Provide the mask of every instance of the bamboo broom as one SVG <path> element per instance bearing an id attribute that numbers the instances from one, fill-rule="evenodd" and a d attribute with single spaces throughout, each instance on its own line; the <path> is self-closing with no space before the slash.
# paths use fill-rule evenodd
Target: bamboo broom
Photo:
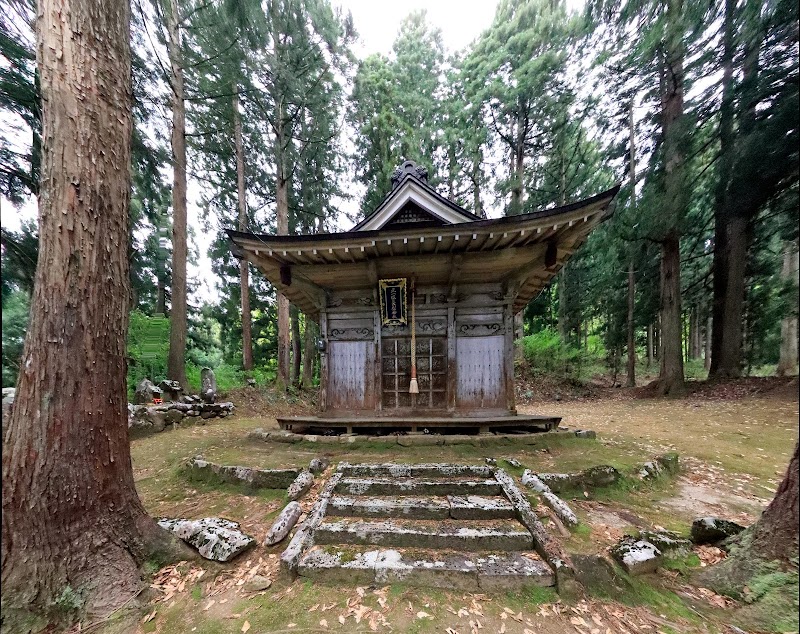
<path id="1" fill-rule="evenodd" d="M 416 370 L 416 351 L 415 328 L 415 281 L 412 277 L 411 286 L 411 376 L 409 388 L 409 394 L 418 394 L 419 392 Z"/>

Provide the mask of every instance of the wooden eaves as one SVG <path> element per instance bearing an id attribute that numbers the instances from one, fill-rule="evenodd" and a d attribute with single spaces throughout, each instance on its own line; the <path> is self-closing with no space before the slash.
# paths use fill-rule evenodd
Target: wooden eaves
<path id="1" fill-rule="evenodd" d="M 382 277 L 413 274 L 419 284 L 452 285 L 454 269 L 460 285 L 502 281 L 505 292 L 514 298 L 514 311 L 520 310 L 539 292 L 586 239 L 593 228 L 613 214 L 613 201 L 621 186 L 617 186 L 586 199 L 563 206 L 521 215 L 424 228 L 393 228 L 367 231 L 352 231 L 330 234 L 280 236 L 227 231 L 235 257 L 247 259 L 260 269 L 271 283 L 308 316 L 316 321 L 332 290 L 353 290 L 370 288 Z"/>

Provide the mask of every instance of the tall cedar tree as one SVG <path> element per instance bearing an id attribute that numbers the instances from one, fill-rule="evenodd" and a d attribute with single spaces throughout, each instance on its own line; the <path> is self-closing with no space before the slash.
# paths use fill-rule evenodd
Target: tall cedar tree
<path id="1" fill-rule="evenodd" d="M 138 566 L 157 549 L 172 548 L 173 539 L 148 516 L 136 494 L 132 472 L 126 414 L 125 347 L 128 322 L 128 209 L 130 186 L 131 109 L 129 3 L 106 0 L 42 0 L 38 7 L 37 50 L 43 100 L 43 156 L 39 214 L 40 249 L 30 323 L 13 411 L 4 428 L 2 515 L 2 582 L 3 626 L 12 629 L 20 613 L 48 610 L 68 587 L 85 596 L 89 611 L 107 613 L 127 600 L 141 587 Z"/>

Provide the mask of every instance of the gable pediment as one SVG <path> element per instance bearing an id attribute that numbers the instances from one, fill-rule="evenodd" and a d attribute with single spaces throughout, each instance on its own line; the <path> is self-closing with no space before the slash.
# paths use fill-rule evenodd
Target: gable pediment
<path id="1" fill-rule="evenodd" d="M 430 187 L 411 175 L 407 175 L 372 214 L 352 228 L 351 231 L 360 231 L 377 230 L 392 226 L 442 226 L 474 221 L 481 219 L 443 197 Z"/>

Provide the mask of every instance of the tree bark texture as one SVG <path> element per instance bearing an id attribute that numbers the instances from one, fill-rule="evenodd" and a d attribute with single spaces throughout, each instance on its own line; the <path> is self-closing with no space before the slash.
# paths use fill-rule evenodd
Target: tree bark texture
<path id="1" fill-rule="evenodd" d="M 277 295 L 278 356 L 278 368 L 277 379 L 279 389 L 286 389 L 290 383 L 289 369 L 290 363 L 290 327 L 289 300 L 280 291 Z M 279 157 L 278 162 L 279 167 L 276 181 L 277 235 L 288 235 L 288 181 L 285 177 L 282 165 L 283 159 Z M 279 133 L 277 140 L 279 144 L 283 143 L 282 137 Z"/>
<path id="2" fill-rule="evenodd" d="M 711 352 L 711 362 L 709 378 L 723 379 L 742 376 L 743 316 L 745 289 L 745 272 L 750 232 L 750 224 L 746 217 L 738 215 L 732 218 L 724 217 L 715 220 L 714 280 L 713 322 Z"/>
<path id="3" fill-rule="evenodd" d="M 798 366 L 798 319 L 797 308 L 798 286 L 800 271 L 800 259 L 796 242 L 790 242 L 785 246 L 781 276 L 783 282 L 788 285 L 790 291 L 787 304 L 787 312 L 783 317 L 781 323 L 781 337 L 780 356 L 777 371 L 778 376 L 796 373 Z"/>
<path id="4" fill-rule="evenodd" d="M 248 230 L 245 176 L 245 167 L 241 120 L 239 112 L 238 87 L 234 85 L 233 106 L 235 150 L 236 154 L 238 210 L 238 230 L 244 232 Z M 244 372 L 250 372 L 253 368 L 252 335 L 252 323 L 249 292 L 249 262 L 243 258 L 240 262 L 240 283 L 241 305 L 243 366 Z"/>
<path id="5" fill-rule="evenodd" d="M 654 330 L 653 325 L 651 322 L 647 327 L 647 368 L 651 367 L 654 359 Z"/>
<path id="6" fill-rule="evenodd" d="M 713 320 L 711 360 L 709 378 L 722 379 L 741 376 L 742 368 L 746 258 L 752 234 L 752 219 L 760 208 L 758 190 L 766 191 L 769 187 L 748 183 L 747 195 L 742 195 L 740 179 L 736 169 L 736 149 L 734 129 L 738 121 L 737 136 L 744 138 L 753 127 L 756 117 L 755 107 L 759 67 L 758 60 L 760 45 L 759 37 L 745 45 L 742 57 L 742 92 L 739 111 L 735 107 L 733 80 L 736 51 L 734 34 L 736 5 L 735 0 L 726 0 L 723 28 L 722 83 L 722 99 L 720 113 L 720 175 L 714 203 L 715 241 L 713 264 Z"/>
<path id="7" fill-rule="evenodd" d="M 635 338 L 635 322 L 634 318 L 635 300 L 635 275 L 633 258 L 629 263 L 628 278 L 627 335 L 627 387 L 636 387 L 635 369 L 636 363 Z"/>
<path id="8" fill-rule="evenodd" d="M 798 552 L 798 526 L 800 526 L 799 495 L 800 464 L 798 460 L 798 444 L 795 449 L 785 476 L 778 488 L 775 497 L 754 526 L 753 531 L 752 552 L 765 559 L 772 560 L 788 561 L 792 556 L 796 557 Z"/>
<path id="9" fill-rule="evenodd" d="M 633 256 L 629 262 L 628 279 L 627 334 L 627 387 L 636 387 L 635 368 L 636 363 L 635 340 L 635 270 Z M 632 101 L 629 111 L 629 156 L 630 200 L 632 212 L 632 217 L 635 217 L 636 201 L 636 159 L 634 106 Z"/>
<path id="10" fill-rule="evenodd" d="M 310 389 L 313 385 L 314 363 L 317 354 L 315 342 L 316 326 L 310 319 L 306 318 L 305 322 L 304 337 L 303 369 L 302 384 L 303 389 Z"/>
<path id="11" fill-rule="evenodd" d="M 172 194 L 173 216 L 173 236 L 170 321 L 170 341 L 167 372 L 169 379 L 177 381 L 183 386 L 187 385 L 185 369 L 185 363 L 187 332 L 187 192 L 184 81 L 184 74 L 181 46 L 178 0 L 169 0 L 169 10 L 165 12 L 167 21 L 168 49 L 170 64 L 170 81 L 172 92 L 172 125 L 171 140 L 173 159 L 173 189 Z"/>
<path id="12" fill-rule="evenodd" d="M 138 565 L 156 548 L 174 543 L 145 512 L 134 486 L 127 427 L 126 344 L 129 305 L 128 220 L 130 177 L 131 106 L 129 4 L 121 0 L 39 0 L 37 22 L 37 59 L 43 98 L 43 153 L 39 211 L 40 251 L 29 325 L 13 411 L 5 423 L 2 453 L 2 585 L 3 629 L 13 631 L 17 610 L 42 612 L 68 587 L 86 593 L 88 610 L 105 614 L 133 595 L 140 587 Z"/>
<path id="13" fill-rule="evenodd" d="M 704 335 L 704 369 L 709 370 L 711 366 L 711 352 L 712 330 L 712 322 L 713 324 L 712 316 L 709 314 L 706 320 L 706 323 Z"/>
<path id="14" fill-rule="evenodd" d="M 290 311 L 291 325 L 291 351 L 292 355 L 291 374 L 291 384 L 299 386 L 301 379 L 300 373 L 301 369 L 301 336 L 299 320 L 299 312 L 297 308 L 292 306 Z"/>
<path id="15" fill-rule="evenodd" d="M 661 242 L 661 344 L 659 351 L 661 362 L 658 390 L 661 395 L 683 393 L 684 387 L 681 316 L 680 249 L 680 231 L 687 206 L 684 151 L 682 145 L 682 135 L 684 76 L 683 62 L 684 58 L 683 33 L 681 28 L 682 0 L 669 0 L 667 10 L 668 31 L 666 37 L 663 72 L 662 113 L 662 129 L 664 140 L 664 211 L 667 224 Z"/>

